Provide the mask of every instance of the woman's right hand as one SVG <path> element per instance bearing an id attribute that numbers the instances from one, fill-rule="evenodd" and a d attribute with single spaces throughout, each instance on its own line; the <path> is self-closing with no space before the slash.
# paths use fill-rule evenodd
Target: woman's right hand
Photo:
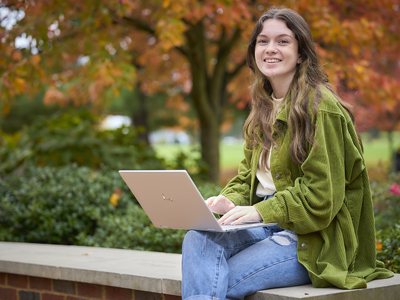
<path id="1" fill-rule="evenodd" d="M 221 195 L 217 196 L 211 197 L 205 201 L 207 205 L 211 210 L 213 212 L 218 214 L 223 215 L 235 207 L 234 203 L 225 197 Z"/>

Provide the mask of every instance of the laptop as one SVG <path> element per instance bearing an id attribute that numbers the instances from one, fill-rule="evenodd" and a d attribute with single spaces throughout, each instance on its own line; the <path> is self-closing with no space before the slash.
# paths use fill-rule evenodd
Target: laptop
<path id="1" fill-rule="evenodd" d="M 235 225 L 220 225 L 212 212 L 208 207 L 200 193 L 192 180 L 186 170 L 120 170 L 119 173 L 134 195 L 141 206 L 148 216 L 155 227 L 162 228 L 209 231 L 222 232 L 275 225 L 275 223 L 268 223 L 252 222 Z"/>

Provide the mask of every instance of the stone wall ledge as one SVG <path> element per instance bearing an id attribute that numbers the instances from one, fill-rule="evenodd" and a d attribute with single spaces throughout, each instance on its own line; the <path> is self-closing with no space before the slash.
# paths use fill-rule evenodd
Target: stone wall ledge
<path id="1" fill-rule="evenodd" d="M 22 243 L 0 242 L 0 273 L 7 274 L 13 274 L 79 283 L 92 284 L 99 286 L 115 287 L 164 295 L 180 296 L 181 280 L 181 255 L 164 253 L 91 247 Z M 383 280 L 375 280 L 369 283 L 367 289 L 353 290 L 349 291 L 333 288 L 316 289 L 309 285 L 260 291 L 246 298 L 250 300 L 292 300 L 296 299 L 329 300 L 367 300 L 386 299 L 400 300 L 400 273 L 391 278 Z M 99 299 L 106 299 L 104 295 Z M 160 299 L 167 299 L 163 295 Z M 137 300 L 141 297 L 132 297 Z M 0 279 L 0 289 L 2 284 Z"/>

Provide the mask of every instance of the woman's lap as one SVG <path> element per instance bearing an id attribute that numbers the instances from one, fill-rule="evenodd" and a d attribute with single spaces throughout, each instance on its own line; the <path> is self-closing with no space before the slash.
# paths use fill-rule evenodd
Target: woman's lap
<path id="1" fill-rule="evenodd" d="M 229 275 L 227 295 L 227 299 L 242 299 L 247 295 L 256 291 L 266 289 L 299 285 L 306 284 L 310 282 L 307 271 L 297 260 L 297 240 L 294 234 L 286 231 L 282 231 L 274 234 L 270 237 L 247 248 L 237 254 L 228 260 L 229 271 Z"/>
<path id="2" fill-rule="evenodd" d="M 305 284 L 309 282 L 308 274 L 304 267 L 298 262 L 296 253 L 297 243 L 296 235 L 285 231 L 276 226 L 269 228 L 258 228 L 230 233 L 189 232 L 184 244 L 183 252 L 184 256 L 183 264 L 195 264 L 191 266 L 183 266 L 183 284 L 182 297 L 190 297 L 203 295 L 207 297 L 221 297 L 225 292 L 228 299 L 239 299 L 258 290 L 277 287 Z M 202 285 L 194 287 L 196 280 L 205 281 Z M 204 274 L 213 274 L 208 284 Z M 186 281 L 186 275 L 193 277 Z"/>
<path id="3" fill-rule="evenodd" d="M 182 282 L 182 295 L 184 299 L 189 296 L 200 295 L 219 298 L 218 295 L 225 295 L 228 284 L 229 270 L 227 260 L 245 248 L 258 242 L 268 237 L 268 232 L 261 228 L 257 228 L 254 230 L 243 230 L 236 232 L 221 233 L 200 231 L 189 231 L 186 235 L 183 243 L 182 268 L 183 281 Z"/>

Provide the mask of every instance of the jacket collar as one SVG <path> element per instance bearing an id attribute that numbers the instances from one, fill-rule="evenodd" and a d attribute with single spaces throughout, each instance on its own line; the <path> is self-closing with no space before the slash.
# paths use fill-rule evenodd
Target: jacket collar
<path id="1" fill-rule="evenodd" d="M 284 104 L 284 105 L 279 113 L 276 118 L 276 120 L 278 120 L 282 121 L 286 123 L 288 122 L 288 117 L 290 106 L 291 102 L 289 101 L 288 103 Z M 287 109 L 288 107 L 289 109 Z"/>
<path id="2" fill-rule="evenodd" d="M 279 111 L 277 118 L 276 116 L 276 121 L 278 120 L 282 121 L 286 123 L 288 123 L 288 118 L 291 102 L 291 95 L 289 90 L 289 94 L 288 96 L 289 98 L 283 106 L 280 112 Z"/>

